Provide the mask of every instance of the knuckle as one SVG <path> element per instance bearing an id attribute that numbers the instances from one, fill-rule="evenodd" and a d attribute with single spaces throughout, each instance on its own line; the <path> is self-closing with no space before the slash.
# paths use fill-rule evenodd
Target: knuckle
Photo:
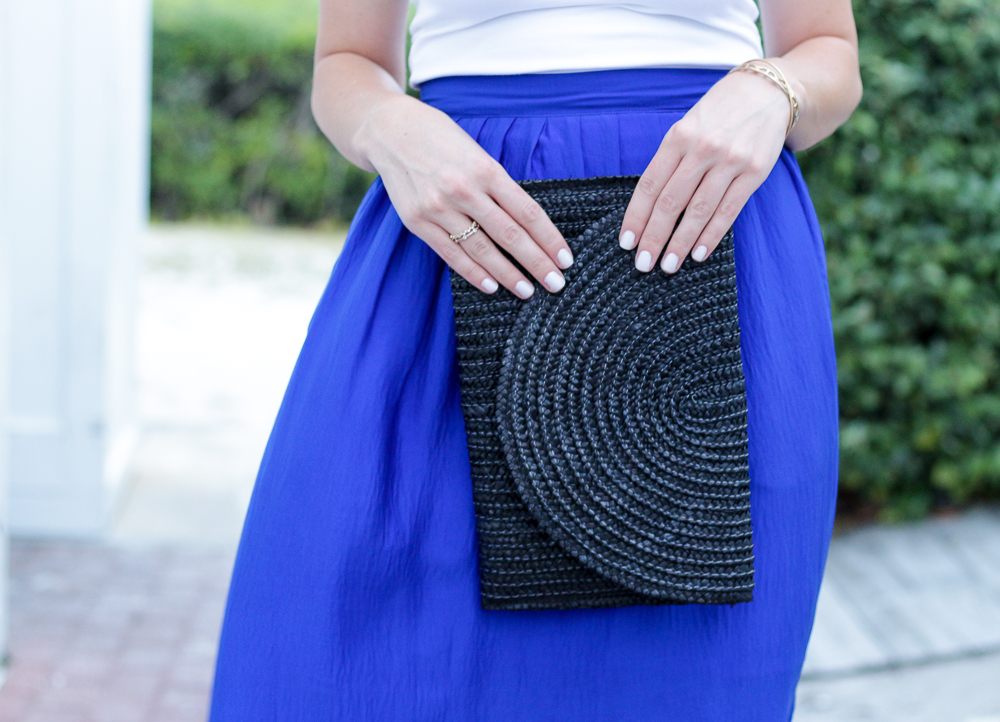
<path id="1" fill-rule="evenodd" d="M 543 211 L 540 205 L 533 199 L 526 202 L 522 210 L 522 215 L 525 220 L 530 223 L 533 223 L 541 219 L 543 215 Z"/>
<path id="2" fill-rule="evenodd" d="M 456 186 L 451 193 L 451 198 L 456 201 L 464 205 L 465 204 L 472 200 L 474 194 L 470 184 L 466 183 L 463 183 Z"/>
<path id="3" fill-rule="evenodd" d="M 746 151 L 736 147 L 732 147 L 727 151 L 726 162 L 730 167 L 740 169 L 745 168 L 749 163 L 751 159 L 749 154 Z"/>
<path id="4" fill-rule="evenodd" d="M 533 259 L 528 265 L 528 269 L 535 278 L 542 279 L 552 270 L 551 262 L 544 256 L 537 259 Z"/>
<path id="5" fill-rule="evenodd" d="M 675 213 L 679 211 L 679 203 L 675 195 L 667 193 L 662 193 L 656 200 L 655 206 L 658 211 L 669 214 Z"/>
<path id="6" fill-rule="evenodd" d="M 678 122 L 673 125 L 670 129 L 669 134 L 675 142 L 685 145 L 691 143 L 694 139 L 695 135 L 693 131 L 686 123 Z"/>
<path id="7" fill-rule="evenodd" d="M 692 216 L 699 219 L 708 217 L 713 209 L 711 207 L 709 203 L 703 200 L 695 200 L 688 206 L 688 213 Z"/>
<path id="8" fill-rule="evenodd" d="M 685 236 L 678 241 L 676 246 L 678 255 L 682 257 L 690 252 L 697 241 L 697 237 L 693 234 L 685 234 Z"/>
<path id="9" fill-rule="evenodd" d="M 745 171 L 749 174 L 755 176 L 763 176 L 767 172 L 765 164 L 760 160 L 756 158 L 749 158 L 745 166 Z"/>
<path id="10" fill-rule="evenodd" d="M 449 241 L 439 249 L 439 254 L 448 265 L 453 265 L 457 260 L 461 258 L 461 251 L 455 243 Z"/>
<path id="11" fill-rule="evenodd" d="M 642 194 L 646 196 L 653 197 L 659 192 L 659 185 L 654 179 L 648 176 L 643 176 L 638 183 L 637 190 Z"/>
<path id="12" fill-rule="evenodd" d="M 724 218 L 729 219 L 735 219 L 740 211 L 740 207 L 734 201 L 727 201 L 722 203 L 719 210 L 720 215 Z"/>
<path id="13" fill-rule="evenodd" d="M 725 233 L 724 229 L 728 229 L 728 225 L 711 228 L 704 232 L 699 240 L 700 244 L 705 246 L 708 249 L 706 255 L 711 254 L 718 246 Z"/>
<path id="14" fill-rule="evenodd" d="M 484 257 L 489 250 L 490 243 L 483 234 L 477 233 L 474 237 L 464 244 L 468 247 L 465 249 L 478 257 Z"/>
<path id="15" fill-rule="evenodd" d="M 726 140 L 716 135 L 707 135 L 698 140 L 697 150 L 701 155 L 714 158 L 720 155 L 723 151 L 727 150 Z"/>
<path id="16" fill-rule="evenodd" d="M 496 180 L 497 170 L 497 164 L 491 158 L 485 159 L 477 158 L 472 161 L 472 169 L 474 177 L 480 181 L 488 185 L 492 183 Z"/>
<path id="17" fill-rule="evenodd" d="M 468 188 L 468 184 L 465 178 L 461 174 L 448 172 L 444 174 L 440 177 L 440 187 L 443 195 L 452 198 L 457 198 L 467 192 Z"/>
<path id="18" fill-rule="evenodd" d="M 424 195 L 420 204 L 420 211 L 426 217 L 430 217 L 438 215 L 442 213 L 446 210 L 446 204 L 445 197 L 442 193 L 435 191 L 429 191 Z"/>
<path id="19" fill-rule="evenodd" d="M 513 290 L 518 281 L 522 280 L 523 276 L 515 267 L 505 268 L 501 274 L 498 274 L 498 279 L 500 283 L 510 290 Z"/>
<path id="20" fill-rule="evenodd" d="M 500 239 L 505 246 L 513 246 L 521 239 L 521 232 L 519 228 L 510 224 L 501 230 L 500 235 Z"/>

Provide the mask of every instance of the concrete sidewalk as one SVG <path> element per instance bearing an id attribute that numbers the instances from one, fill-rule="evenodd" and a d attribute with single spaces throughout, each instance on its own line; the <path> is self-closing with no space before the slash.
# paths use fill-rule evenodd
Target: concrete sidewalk
<path id="1" fill-rule="evenodd" d="M 319 234 L 175 226 L 152 229 L 140 307 L 140 403 L 144 432 L 137 456 L 134 483 L 106 543 L 14 541 L 12 556 L 12 644 L 8 681 L 0 693 L 0 722 L 176 722 L 205 719 L 215 646 L 233 552 L 261 453 L 310 317 L 339 249 L 340 238 Z M 979 509 L 961 517 L 890 528 L 860 529 L 835 538 L 799 697 L 795 722 L 1000 722 L 1000 512 Z"/>
<path id="2" fill-rule="evenodd" d="M 981 509 L 950 519 L 934 519 L 915 524 L 861 529 L 839 536 L 833 541 L 798 698 L 797 722 L 853 722 L 857 720 L 932 722 L 1000 722 L 1000 512 Z"/>

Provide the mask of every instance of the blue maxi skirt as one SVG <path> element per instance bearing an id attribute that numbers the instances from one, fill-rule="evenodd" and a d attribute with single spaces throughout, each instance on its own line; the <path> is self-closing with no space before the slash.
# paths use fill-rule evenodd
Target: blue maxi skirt
<path id="1" fill-rule="evenodd" d="M 211 722 L 786 722 L 790 720 L 832 529 L 837 479 L 837 386 L 824 248 L 817 220 L 794 156 L 787 149 L 735 222 L 740 327 L 748 398 L 752 517 L 756 558 L 754 601 L 737 605 L 638 606 L 589 610 L 483 611 L 479 605 L 476 539 L 469 459 L 460 405 L 449 269 L 429 247 L 403 227 L 379 180 L 374 181 L 357 214 L 311 324 L 262 461 L 235 563 L 220 644 L 211 712 Z M 425 83 L 422 98 L 450 115 L 517 179 L 642 173 L 668 129 L 724 74 L 716 69 L 635 69 L 562 74 L 442 78 Z"/>

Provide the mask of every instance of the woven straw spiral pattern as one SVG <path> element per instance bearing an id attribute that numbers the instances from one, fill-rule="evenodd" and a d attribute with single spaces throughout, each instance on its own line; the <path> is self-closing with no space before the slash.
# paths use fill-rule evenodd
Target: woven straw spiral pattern
<path id="1" fill-rule="evenodd" d="M 734 603 L 752 600 L 753 568 L 744 379 L 741 365 L 732 230 L 706 262 L 686 262 L 675 275 L 636 272 L 633 252 L 621 250 L 616 239 L 636 177 L 521 182 L 561 230 L 576 257 L 562 292 L 553 295 L 541 288 L 526 302 L 503 289 L 486 296 L 455 273 L 451 274 L 462 402 L 471 461 L 479 547 L 481 603 L 486 609 L 536 609 L 680 603 Z"/>

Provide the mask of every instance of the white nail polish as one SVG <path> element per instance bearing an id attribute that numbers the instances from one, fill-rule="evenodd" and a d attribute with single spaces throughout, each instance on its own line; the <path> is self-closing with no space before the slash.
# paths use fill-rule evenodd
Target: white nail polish
<path id="1" fill-rule="evenodd" d="M 630 230 L 625 230 L 620 237 L 620 246 L 626 250 L 631 250 L 635 244 L 635 234 Z"/>
<path id="2" fill-rule="evenodd" d="M 678 262 L 678 256 L 674 253 L 670 251 L 664 258 L 661 264 L 662 269 L 666 272 L 671 273 L 677 270 Z"/>
<path id="3" fill-rule="evenodd" d="M 499 287 L 497 281 L 491 278 L 487 277 L 482 281 L 481 285 L 482 289 L 488 293 L 492 293 L 496 291 Z"/>
<path id="4" fill-rule="evenodd" d="M 698 246 L 692 253 L 692 258 L 696 261 L 700 262 L 704 260 L 708 252 L 707 247 L 703 246 Z"/>
<path id="5" fill-rule="evenodd" d="M 564 248 L 559 250 L 557 254 L 557 258 L 559 262 L 563 268 L 567 268 L 572 265 L 574 259 L 572 254 L 569 249 Z"/>
<path id="6" fill-rule="evenodd" d="M 515 291 L 523 300 L 528 298 L 534 293 L 534 286 L 531 284 L 524 280 L 520 280 L 515 285 Z"/>
<path id="7" fill-rule="evenodd" d="M 547 288 L 552 292 L 557 292 L 563 288 L 565 284 L 565 280 L 562 275 L 555 271 L 551 271 L 544 277 L 544 282 Z"/>
<path id="8" fill-rule="evenodd" d="M 643 250 L 638 255 L 636 259 L 636 268 L 643 272 L 647 272 L 651 269 L 653 261 L 651 254 L 647 250 Z"/>

